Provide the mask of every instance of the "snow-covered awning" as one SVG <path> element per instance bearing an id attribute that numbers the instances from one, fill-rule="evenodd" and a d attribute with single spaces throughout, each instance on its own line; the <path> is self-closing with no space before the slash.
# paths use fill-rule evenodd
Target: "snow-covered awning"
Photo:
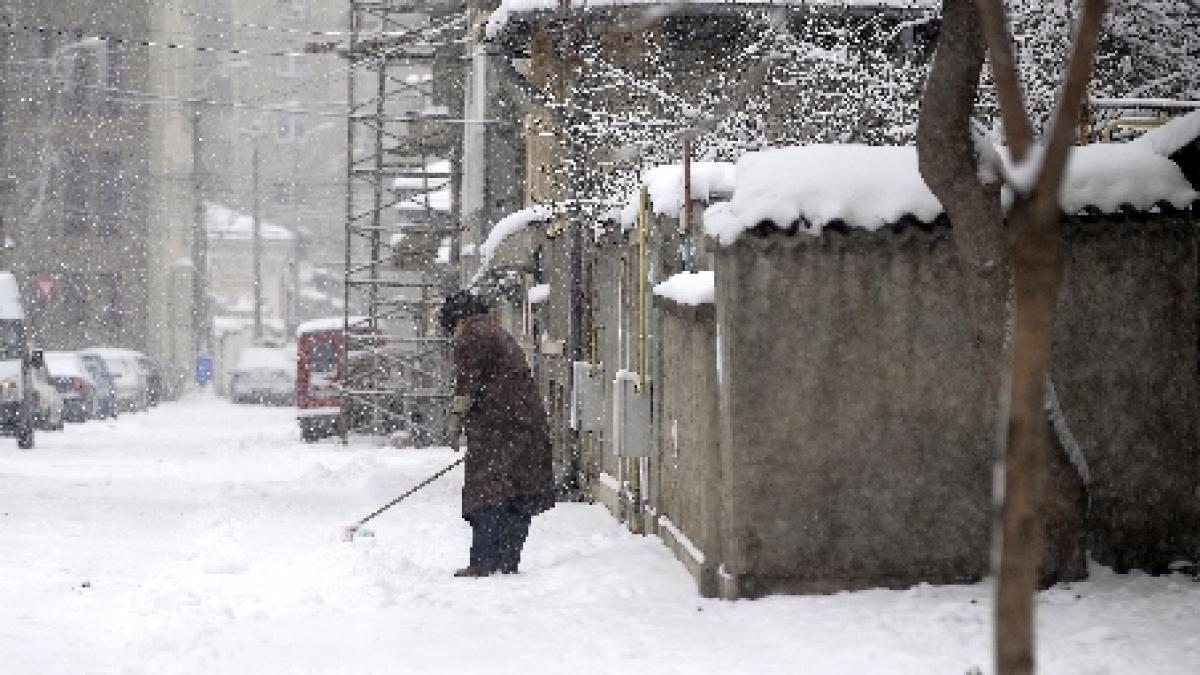
<path id="1" fill-rule="evenodd" d="M 912 217 L 922 222 L 932 222 L 944 211 L 919 174 L 916 147 L 880 147 L 857 145 L 813 145 L 748 153 L 737 162 L 737 184 L 732 200 L 711 206 L 705 213 L 705 232 L 723 244 L 732 243 L 742 232 L 763 224 L 815 234 L 831 223 L 872 230 Z M 1087 209 L 1112 214 L 1126 208 L 1145 211 L 1164 203 L 1183 210 L 1200 197 L 1177 165 L 1160 152 L 1177 145 L 1194 123 L 1189 116 L 1156 131 L 1157 135 L 1122 144 L 1095 144 L 1073 148 L 1060 196 L 1063 211 L 1074 214 Z"/>
<path id="2" fill-rule="evenodd" d="M 688 272 L 678 272 L 657 285 L 653 288 L 654 295 L 685 305 L 695 306 L 703 304 L 713 304 L 715 297 L 715 271 Z"/>
<path id="3" fill-rule="evenodd" d="M 478 282 L 488 270 L 495 266 L 502 266 L 515 264 L 529 252 L 527 239 L 522 238 L 523 245 L 506 245 L 505 248 L 514 250 L 511 255 L 505 255 L 500 246 L 533 223 L 544 222 L 553 217 L 553 211 L 549 206 L 535 205 L 515 212 L 503 218 L 494 225 L 486 239 L 479 247 L 480 266 L 472 281 L 472 285 Z"/>
<path id="4" fill-rule="evenodd" d="M 646 185 L 651 209 L 654 214 L 678 218 L 683 208 L 684 192 L 683 168 L 681 164 L 656 166 L 645 173 L 642 183 Z M 692 162 L 691 167 L 690 196 L 693 201 L 709 202 L 716 199 L 726 199 L 733 195 L 735 186 L 735 164 L 727 162 Z M 630 194 L 620 215 L 621 224 L 627 228 L 633 226 L 637 220 L 640 198 L 640 188 Z"/>

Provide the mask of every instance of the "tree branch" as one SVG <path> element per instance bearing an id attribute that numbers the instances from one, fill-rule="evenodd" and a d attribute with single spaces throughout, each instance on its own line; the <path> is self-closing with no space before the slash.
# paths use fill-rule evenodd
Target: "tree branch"
<path id="1" fill-rule="evenodd" d="M 1086 0 L 1078 31 L 1075 40 L 1060 101 L 1056 112 L 1051 134 L 1034 189 L 1032 200 L 1038 220 L 1057 221 L 1058 201 L 1057 197 L 1064 173 L 1069 150 L 1075 143 L 1078 118 L 1091 74 L 1093 61 L 1105 7 L 1105 0 Z"/>
<path id="2" fill-rule="evenodd" d="M 1024 161 L 1033 143 L 1033 131 L 1025 106 L 1020 79 L 1016 65 L 1006 12 L 1002 0 L 976 0 L 982 32 L 991 60 L 1006 138 L 1013 161 L 1018 164 Z"/>

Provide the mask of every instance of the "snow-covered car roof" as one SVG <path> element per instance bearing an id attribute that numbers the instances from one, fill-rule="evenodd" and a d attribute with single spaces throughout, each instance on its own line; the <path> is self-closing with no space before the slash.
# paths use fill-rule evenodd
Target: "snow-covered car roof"
<path id="1" fill-rule="evenodd" d="M 297 328 L 296 333 L 296 337 L 319 332 L 338 331 L 343 329 L 346 321 L 345 317 L 339 316 L 335 317 L 328 317 L 310 320 L 300 324 Z M 350 317 L 350 323 L 357 323 L 365 320 L 365 317 L 356 317 Z"/>
<path id="2" fill-rule="evenodd" d="M 78 353 L 72 352 L 49 351 L 44 353 L 44 357 L 47 370 L 51 376 L 60 378 L 73 377 L 82 379 L 91 382 L 92 378 Z"/>

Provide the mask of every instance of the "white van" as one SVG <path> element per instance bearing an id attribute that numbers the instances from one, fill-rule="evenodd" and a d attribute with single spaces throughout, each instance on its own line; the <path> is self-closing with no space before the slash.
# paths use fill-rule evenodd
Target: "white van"
<path id="1" fill-rule="evenodd" d="M 30 353 L 26 344 L 25 321 L 18 283 L 12 272 L 0 272 L 0 435 L 16 437 L 19 449 L 32 449 L 34 445 L 34 421 L 32 369 L 42 367 L 42 356 L 41 351 Z"/>

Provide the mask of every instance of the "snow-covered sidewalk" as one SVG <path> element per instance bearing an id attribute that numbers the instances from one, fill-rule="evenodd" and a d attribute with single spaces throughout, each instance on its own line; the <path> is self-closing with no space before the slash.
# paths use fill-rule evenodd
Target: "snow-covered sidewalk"
<path id="1" fill-rule="evenodd" d="M 62 434 L 39 434 L 37 450 L 22 453 L 9 438 L 0 447 L 0 673 L 523 673 L 963 673 L 975 665 L 989 671 L 990 588 L 987 584 L 729 602 L 698 599 L 690 578 L 657 540 L 627 533 L 599 506 L 567 504 L 535 519 L 520 576 L 454 580 L 449 573 L 465 562 L 470 529 L 458 516 L 459 469 L 371 523 L 376 537 L 343 543 L 341 528 L 457 458 L 450 451 L 303 444 L 289 409 L 234 406 L 199 397 L 119 420 L 71 426 Z M 1195 673 L 1200 660 L 1200 585 L 1185 577 L 1118 576 L 1097 568 L 1092 580 L 1040 596 L 1041 673 Z"/>

